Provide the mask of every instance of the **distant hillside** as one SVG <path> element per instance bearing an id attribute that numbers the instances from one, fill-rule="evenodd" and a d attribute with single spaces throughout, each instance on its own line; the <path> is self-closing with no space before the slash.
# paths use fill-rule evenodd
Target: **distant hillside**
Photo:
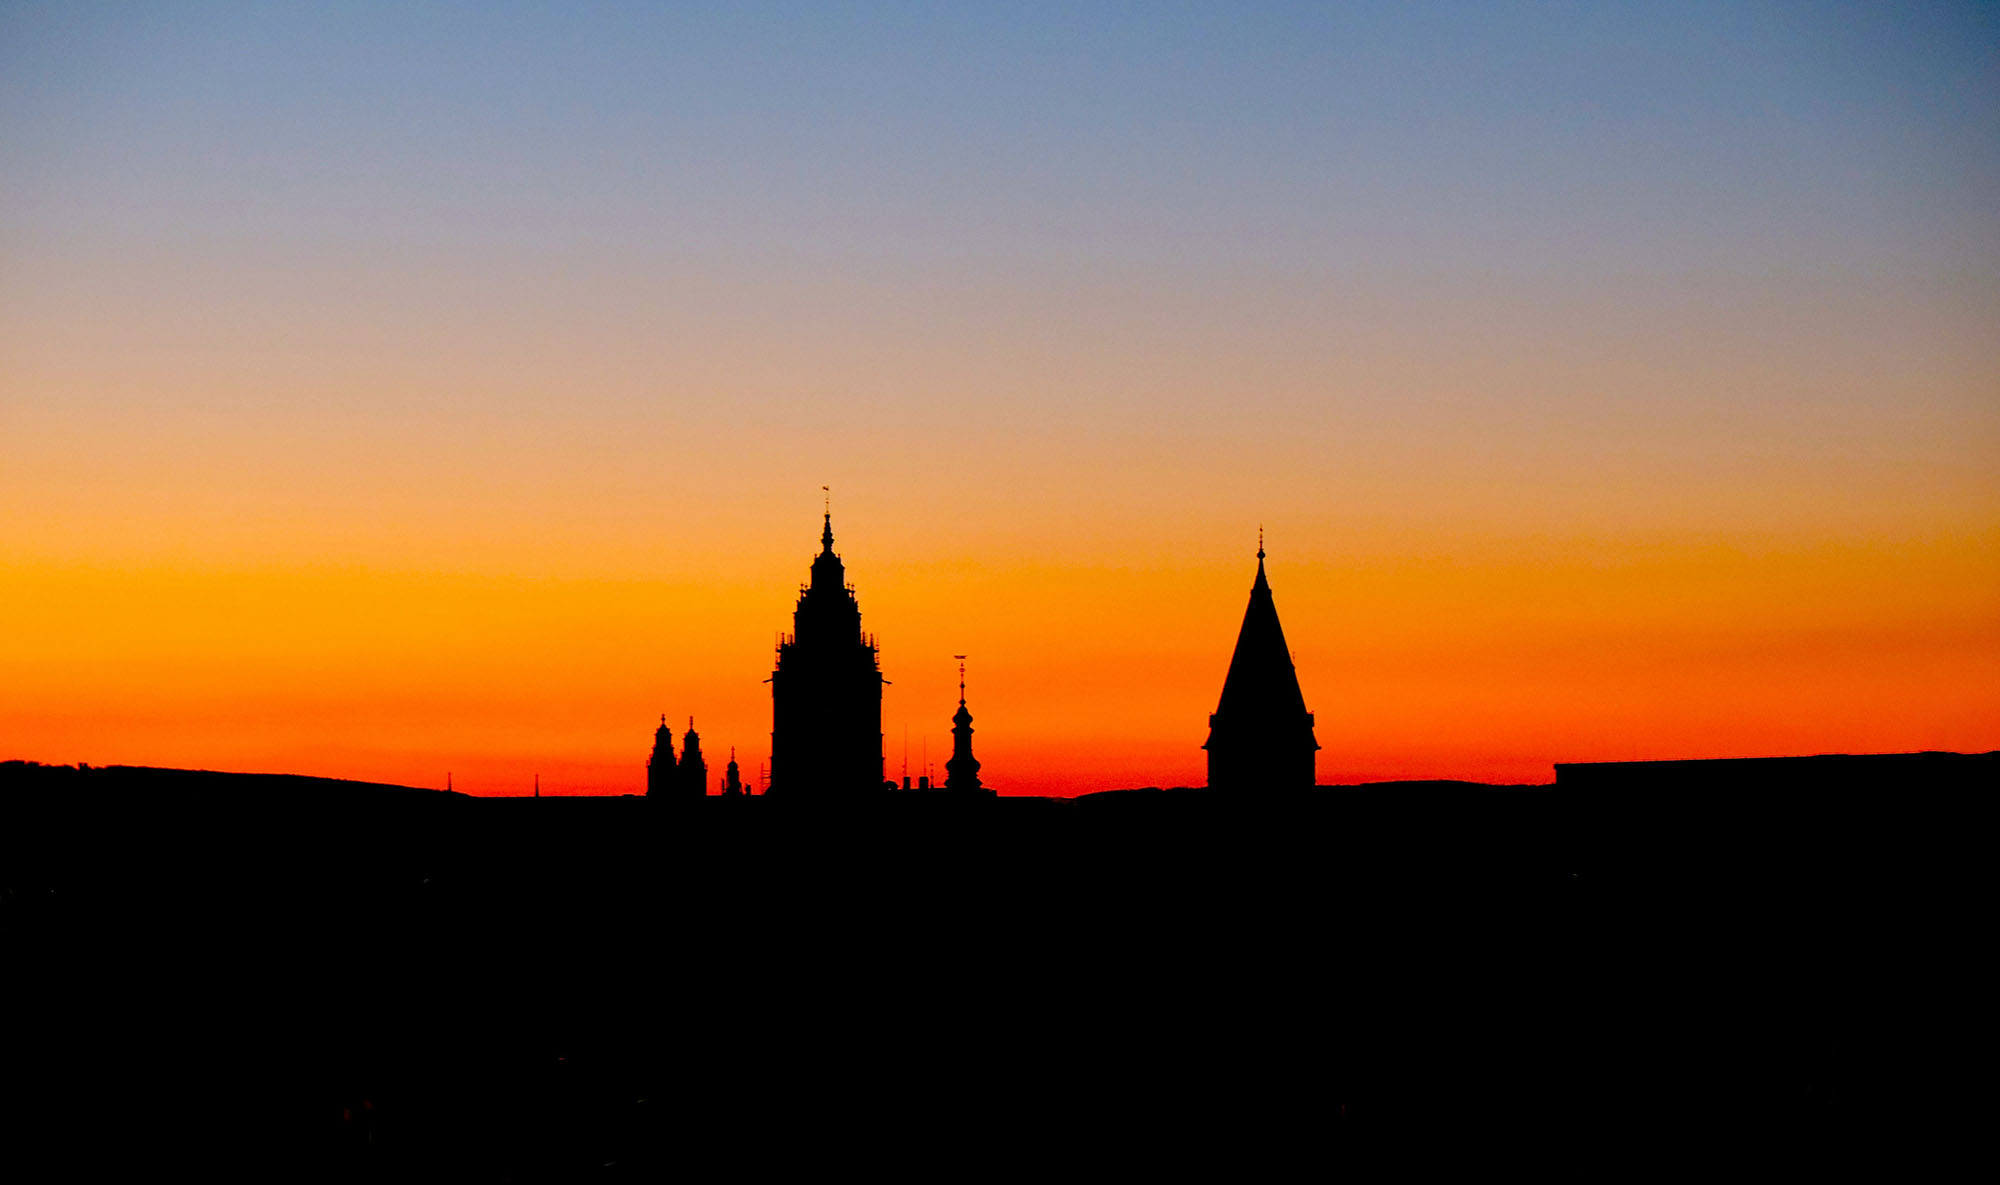
<path id="1" fill-rule="evenodd" d="M 277 796 L 299 803 L 367 798 L 429 797 L 471 799 L 479 796 L 392 784 L 293 774 L 251 773 L 130 766 L 50 765 L 29 761 L 0 761 L 0 793 L 83 793 L 116 797 L 127 795 L 178 795 L 237 801 Z M 1451 780 L 1412 780 L 1317 786 L 1314 795 L 1353 796 L 1392 792 L 1445 794 L 1538 791 L 1551 790 L 1552 784 L 1492 784 Z M 1207 787 L 1167 787 L 1149 786 L 1093 792 L 1058 801 L 1091 802 L 1103 804 L 1179 796 L 1204 799 L 1212 794 Z M 630 798 L 634 795 L 566 796 L 571 797 Z M 942 796 L 934 794 L 921 797 L 931 801 Z"/>
<path id="2" fill-rule="evenodd" d="M 131 766 L 50 765 L 26 761 L 0 761 L 0 793 L 83 793 L 116 797 L 141 794 L 218 796 L 244 800 L 280 795 L 293 802 L 364 797 L 421 796 L 468 798 L 464 794 L 389 784 L 290 774 L 246 773 Z"/>

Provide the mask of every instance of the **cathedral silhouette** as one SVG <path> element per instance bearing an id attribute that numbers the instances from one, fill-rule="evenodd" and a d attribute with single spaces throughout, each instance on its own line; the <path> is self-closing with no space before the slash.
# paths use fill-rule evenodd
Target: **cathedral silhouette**
<path id="1" fill-rule="evenodd" d="M 798 596 L 792 632 L 779 636 L 773 673 L 771 757 L 763 793 L 800 801 L 834 802 L 899 790 L 991 796 L 972 750 L 973 718 L 967 705 L 964 656 L 959 654 L 959 703 L 952 719 L 953 749 L 941 787 L 926 774 L 914 788 L 906 775 L 901 786 L 885 778 L 882 675 L 876 638 L 862 631 L 859 604 L 834 544 L 830 508 L 824 514 L 820 549 Z M 1316 784 L 1317 741 L 1265 571 L 1266 554 L 1260 529 L 1256 575 L 1216 710 L 1210 717 L 1206 750 L 1208 788 L 1232 791 L 1311 790 Z M 678 760 L 663 714 L 647 769 L 647 797 L 696 798 L 708 796 L 707 768 L 691 716 Z M 725 796 L 748 795 L 733 750 L 719 792 Z"/>
<path id="2" fill-rule="evenodd" d="M 801 586 L 791 634 L 780 634 L 772 685 L 773 722 L 769 774 L 763 794 L 801 801 L 838 801 L 899 789 L 884 777 L 881 675 L 877 640 L 861 630 L 859 605 L 833 543 L 830 509 L 824 514 L 820 553 L 812 561 L 809 582 Z M 662 714 L 648 766 L 647 797 L 706 797 L 706 771 L 691 717 L 681 756 L 676 761 L 671 733 Z M 960 659 L 960 700 L 953 718 L 954 749 L 942 791 L 964 794 L 994 794 L 981 784 L 971 746 L 971 715 L 966 704 L 963 655 Z M 733 751 L 720 792 L 725 796 L 747 795 Z M 915 789 L 934 789 L 927 775 Z M 906 777 L 902 790 L 913 790 Z"/>

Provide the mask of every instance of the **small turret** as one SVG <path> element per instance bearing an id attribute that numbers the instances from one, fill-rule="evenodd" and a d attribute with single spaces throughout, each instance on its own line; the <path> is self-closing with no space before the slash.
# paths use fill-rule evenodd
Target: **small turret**
<path id="1" fill-rule="evenodd" d="M 972 717 L 966 705 L 964 655 L 954 656 L 960 661 L 960 697 L 958 709 L 953 718 L 954 751 L 946 766 L 947 776 L 944 789 L 949 792 L 973 794 L 990 794 L 994 793 L 981 785 L 978 774 L 981 763 L 972 754 Z"/>

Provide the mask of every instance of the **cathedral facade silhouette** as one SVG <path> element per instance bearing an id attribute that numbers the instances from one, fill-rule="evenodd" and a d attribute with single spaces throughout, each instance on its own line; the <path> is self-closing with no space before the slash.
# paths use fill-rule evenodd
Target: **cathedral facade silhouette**
<path id="1" fill-rule="evenodd" d="M 801 801 L 836 801 L 899 789 L 884 777 L 883 679 L 875 637 L 862 631 L 858 600 L 834 546 L 830 509 L 824 513 L 820 552 L 812 560 L 809 581 L 801 586 L 791 633 L 779 635 L 772 677 L 771 757 L 763 793 Z M 1210 714 L 1206 750 L 1208 788 L 1229 791 L 1300 791 L 1316 787 L 1318 743 L 1266 573 L 1266 554 L 1260 530 L 1256 574 L 1216 710 Z M 647 797 L 698 798 L 708 795 L 706 764 L 691 717 L 679 759 L 663 714 L 648 765 Z M 952 718 L 953 748 L 942 787 L 926 776 L 913 788 L 906 772 L 901 789 L 990 796 L 972 751 L 973 719 L 966 702 L 964 656 L 960 654 L 959 704 Z M 726 796 L 747 795 L 733 751 L 719 791 Z"/>
<path id="2" fill-rule="evenodd" d="M 1246 790 L 1309 790 L 1316 785 L 1316 743 L 1313 714 L 1307 710 L 1294 665 L 1282 631 L 1265 570 L 1265 552 L 1260 532 L 1257 573 L 1216 711 L 1209 718 L 1210 733 L 1203 747 L 1207 751 L 1208 785 L 1213 789 Z"/>
<path id="3" fill-rule="evenodd" d="M 812 560 L 810 581 L 801 586 L 792 633 L 779 636 L 775 667 L 771 677 L 773 716 L 770 765 L 762 793 L 800 801 L 831 801 L 899 789 L 884 777 L 882 710 L 884 680 L 875 636 L 861 632 L 858 602 L 833 545 L 830 510 L 824 515 L 820 553 Z M 662 714 L 647 768 L 647 798 L 706 797 L 707 767 L 690 717 L 682 754 L 676 760 L 671 732 Z M 992 796 L 979 777 L 980 762 L 972 754 L 972 717 L 966 703 L 963 655 L 960 659 L 960 698 L 953 722 L 954 747 L 943 786 L 934 787 L 928 774 L 913 788 L 906 776 L 901 789 Z M 743 783 L 733 748 L 719 789 L 722 796 L 741 796 L 755 792 Z"/>

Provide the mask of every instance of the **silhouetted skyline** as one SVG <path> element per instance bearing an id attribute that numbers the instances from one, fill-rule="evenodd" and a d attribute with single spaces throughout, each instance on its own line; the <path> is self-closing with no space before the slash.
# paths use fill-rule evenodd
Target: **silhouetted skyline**
<path id="1" fill-rule="evenodd" d="M 267 5 L 0 4 L 0 908 L 10 1025 L 0 1099 L 13 1165 L 97 1178 L 524 1182 L 742 1176 L 1282 1178 L 1377 1152 L 1418 1177 L 1434 1154 L 1602 1178 L 1671 1160 L 1857 1173 L 1871 1147 L 1917 1181 L 1980 1162 L 1985 1054 L 2000 670 L 2000 7 L 1979 4 L 1205 5 Z M 887 778 L 885 734 L 918 763 Z"/>
<path id="2" fill-rule="evenodd" d="M 965 655 L 958 655 L 958 708 L 951 718 L 953 746 L 944 783 L 935 786 L 928 768 L 913 780 L 906 770 L 900 784 L 886 777 L 881 715 L 884 685 L 875 637 L 861 631 L 858 599 L 834 546 L 829 497 L 823 516 L 821 550 L 812 562 L 810 583 L 801 587 L 792 633 L 778 638 L 776 669 L 770 678 L 773 723 L 768 794 L 828 802 L 878 791 L 942 790 L 963 795 L 989 794 L 972 749 L 972 718 L 965 695 Z M 1311 790 L 1316 784 L 1316 739 L 1265 571 L 1266 552 L 1260 527 L 1256 575 L 1216 710 L 1208 718 L 1208 788 L 1243 792 Z M 702 797 L 711 793 L 691 717 L 678 760 L 663 713 L 647 766 L 647 797 Z M 743 794 L 732 749 L 729 778 L 713 793 Z"/>

